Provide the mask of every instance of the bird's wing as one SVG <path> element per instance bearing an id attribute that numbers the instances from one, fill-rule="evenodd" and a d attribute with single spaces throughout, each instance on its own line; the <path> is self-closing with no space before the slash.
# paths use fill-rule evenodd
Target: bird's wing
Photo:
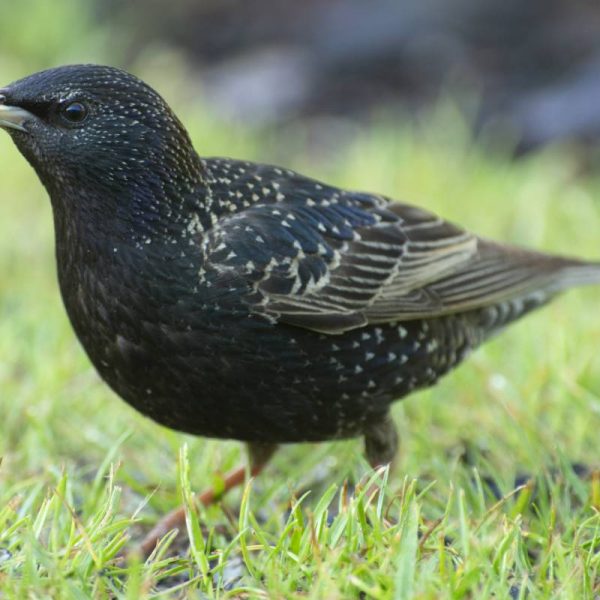
<path id="1" fill-rule="evenodd" d="M 338 333 L 367 324 L 437 316 L 480 307 L 544 289 L 556 279 L 557 270 L 568 261 L 533 252 L 522 251 L 485 241 L 421 209 L 365 194 L 341 192 L 326 200 L 300 198 L 269 204 L 257 204 L 221 220 L 201 241 L 206 269 L 218 275 L 244 278 L 249 289 L 248 298 L 252 311 L 278 321 L 326 333 Z"/>

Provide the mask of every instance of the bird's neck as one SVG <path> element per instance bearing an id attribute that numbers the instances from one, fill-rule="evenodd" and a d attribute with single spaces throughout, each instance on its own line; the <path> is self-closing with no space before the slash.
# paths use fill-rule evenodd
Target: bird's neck
<path id="1" fill-rule="evenodd" d="M 72 239 L 92 239 L 109 244 L 137 245 L 155 243 L 172 243 L 172 239 L 187 225 L 192 213 L 201 209 L 206 187 L 202 166 L 196 154 L 185 161 L 180 160 L 177 164 L 141 165 L 124 173 L 115 172 L 103 173 L 101 169 L 94 173 L 92 185 L 89 177 L 52 178 L 47 181 L 42 178 L 51 198 L 58 236 L 64 235 Z"/>
<path id="2" fill-rule="evenodd" d="M 96 287 L 104 285 L 108 293 L 115 293 L 115 286 L 126 285 L 132 289 L 143 289 L 159 278 L 166 287 L 178 281 L 180 273 L 195 264 L 199 246 L 190 242 L 187 222 L 182 216 L 192 205 L 203 185 L 200 181 L 195 188 L 182 188 L 172 187 L 163 191 L 169 197 L 164 197 L 154 188 L 121 189 L 117 195 L 112 189 L 110 210 L 106 208 L 105 197 L 111 190 L 100 188 L 79 190 L 80 206 L 65 206 L 65 194 L 52 195 L 55 230 L 55 246 L 60 286 L 68 308 L 79 301 L 77 297 L 79 287 L 84 286 L 92 297 Z"/>

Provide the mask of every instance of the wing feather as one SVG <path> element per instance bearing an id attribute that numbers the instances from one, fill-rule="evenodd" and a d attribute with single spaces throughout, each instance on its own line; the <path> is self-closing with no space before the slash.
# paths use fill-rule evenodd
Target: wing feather
<path id="1" fill-rule="evenodd" d="M 574 279 L 568 275 L 585 263 L 501 245 L 484 240 L 430 213 L 409 205 L 391 202 L 382 197 L 342 191 L 296 177 L 293 190 L 284 190 L 281 201 L 254 205 L 221 219 L 201 240 L 206 270 L 218 277 L 235 277 L 244 282 L 248 291 L 247 300 L 253 312 L 274 320 L 327 333 L 338 333 L 370 323 L 432 317 L 469 310 L 538 292 L 553 294 Z M 318 198 L 314 192 L 315 186 L 320 190 Z"/>

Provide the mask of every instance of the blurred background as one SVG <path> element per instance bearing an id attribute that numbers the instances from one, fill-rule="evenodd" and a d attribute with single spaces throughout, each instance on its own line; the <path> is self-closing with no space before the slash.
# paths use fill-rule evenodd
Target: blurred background
<path id="1" fill-rule="evenodd" d="M 383 111 L 416 122 L 442 97 L 452 97 L 474 131 L 493 144 L 508 145 L 517 155 L 556 141 L 595 146 L 600 136 L 600 5 L 594 0 L 394 0 L 261 0 L 253 3 L 242 0 L 139 0 L 125 3 L 114 0 L 54 0 L 50 5 L 37 0 L 24 0 L 18 3 L 3 2 L 0 11 L 0 71 L 7 77 L 66 62 L 109 62 L 140 73 L 159 72 L 164 78 L 184 80 L 188 97 L 202 100 L 206 108 L 222 119 L 261 125 L 284 126 L 300 122 L 321 140 L 350 136 L 358 124 Z"/>
<path id="2" fill-rule="evenodd" d="M 595 0 L 173 0 L 20 0 L 0 2 L 0 85 L 44 68 L 67 63 L 94 62 L 121 66 L 146 80 L 166 98 L 190 131 L 198 152 L 282 164 L 337 185 L 383 193 L 426 207 L 487 236 L 557 252 L 599 258 L 600 204 L 599 152 L 600 132 L 600 4 Z M 174 460 L 183 436 L 157 428 L 113 396 L 97 377 L 75 339 L 61 305 L 54 270 L 52 220 L 45 191 L 6 135 L 0 135 L 0 449 L 3 460 L 0 475 L 19 489 L 25 476 L 58 471 L 60 463 L 88 476 L 104 457 L 114 457 L 116 442 L 135 432 L 122 448 L 125 466 L 120 474 L 143 499 L 159 480 L 163 485 L 150 501 L 158 510 L 176 503 Z M 450 486 L 462 438 L 487 450 L 507 477 L 523 468 L 534 472 L 558 444 L 570 460 L 587 460 L 593 448 L 598 454 L 598 399 L 590 393 L 600 374 L 597 346 L 600 323 L 590 317 L 594 291 L 571 294 L 482 349 L 464 368 L 415 400 L 396 404 L 395 415 L 404 443 L 398 471 L 416 476 L 426 474 Z M 188 438 L 197 488 L 202 487 L 216 464 L 224 470 L 239 461 L 239 445 Z M 328 456 L 340 456 L 344 451 L 324 448 L 316 455 L 297 447 L 276 458 L 283 470 Z M 360 461 L 361 442 L 345 446 Z"/>

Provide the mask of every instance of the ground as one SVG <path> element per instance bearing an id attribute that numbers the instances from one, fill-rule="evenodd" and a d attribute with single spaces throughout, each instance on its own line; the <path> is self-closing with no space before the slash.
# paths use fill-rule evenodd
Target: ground
<path id="1" fill-rule="evenodd" d="M 191 507 L 191 492 L 219 482 L 219 475 L 243 459 L 239 444 L 193 438 L 167 431 L 135 413 L 102 384 L 74 338 L 59 298 L 53 259 L 53 235 L 49 202 L 33 173 L 5 136 L 0 139 L 0 423 L 0 596 L 8 598 L 492 598 L 591 598 L 599 594 L 600 492 L 599 464 L 600 450 L 599 288 L 574 291 L 510 329 L 471 356 L 467 363 L 431 390 L 414 395 L 396 405 L 393 413 L 402 439 L 399 459 L 389 472 L 372 473 L 362 459 L 362 441 L 284 447 L 260 479 L 214 506 L 188 516 L 191 549 L 168 539 L 149 560 L 117 558 L 166 511 L 184 500 Z M 192 104 L 177 107 L 201 153 L 278 162 L 331 183 L 381 193 L 422 205 L 485 236 L 561 253 L 600 258 L 600 177 L 586 172 L 569 148 L 555 149 L 515 163 L 504 150 L 472 142 L 449 102 L 430 115 L 420 130 L 403 127 L 400 118 L 381 114 L 360 131 L 352 130 L 349 143 L 322 143 L 299 131 L 257 132 L 216 122 Z M 373 481 L 382 485 L 383 495 L 368 500 Z"/>

